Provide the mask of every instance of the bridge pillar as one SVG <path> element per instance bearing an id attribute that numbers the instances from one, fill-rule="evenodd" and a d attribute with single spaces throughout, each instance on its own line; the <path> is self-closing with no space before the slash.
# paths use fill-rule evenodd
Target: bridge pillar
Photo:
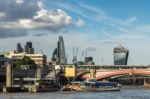
<path id="1" fill-rule="evenodd" d="M 96 77 L 96 70 L 94 69 L 90 69 L 90 77 L 91 79 L 95 79 Z"/>
<path id="2" fill-rule="evenodd" d="M 36 75 L 36 79 L 39 80 L 41 79 L 41 66 L 37 66 Z"/>
<path id="3" fill-rule="evenodd" d="M 9 63 L 7 63 L 6 70 L 6 87 L 12 87 L 13 83 L 13 79 L 12 70 L 12 65 Z"/>

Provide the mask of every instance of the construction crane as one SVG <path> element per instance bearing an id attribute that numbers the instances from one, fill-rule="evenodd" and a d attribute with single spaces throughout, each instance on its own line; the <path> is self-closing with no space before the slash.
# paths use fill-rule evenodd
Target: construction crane
<path id="1" fill-rule="evenodd" d="M 85 53 L 85 58 L 87 54 L 87 50 Z"/>
<path id="2" fill-rule="evenodd" d="M 84 51 L 82 51 L 81 58 L 81 62 L 82 60 L 84 55 Z"/>
<path id="3" fill-rule="evenodd" d="M 44 50 L 40 49 L 41 52 L 44 56 L 43 52 L 43 51 Z"/>
<path id="4" fill-rule="evenodd" d="M 76 59 L 78 56 L 78 46 L 76 49 Z"/>

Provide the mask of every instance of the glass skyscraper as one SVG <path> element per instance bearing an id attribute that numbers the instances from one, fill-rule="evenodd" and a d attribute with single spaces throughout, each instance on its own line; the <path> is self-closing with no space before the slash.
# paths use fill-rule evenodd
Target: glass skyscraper
<path id="1" fill-rule="evenodd" d="M 114 65 L 127 65 L 129 53 L 129 50 L 124 48 L 125 47 L 115 47 L 113 50 L 114 61 Z"/>
<path id="2" fill-rule="evenodd" d="M 28 54 L 34 54 L 34 48 L 32 46 L 32 42 L 26 42 L 25 48 L 24 51 Z"/>
<path id="3" fill-rule="evenodd" d="M 53 53 L 52 60 L 56 60 L 58 64 L 67 64 L 67 60 L 66 56 L 64 43 L 63 38 L 62 36 L 59 36 L 59 39 L 57 43 L 57 47 L 54 51 Z"/>
<path id="4" fill-rule="evenodd" d="M 61 64 L 67 64 L 67 60 L 66 56 L 64 43 L 63 38 L 62 36 L 59 36 L 58 47 L 58 62 Z"/>
<path id="5" fill-rule="evenodd" d="M 23 49 L 20 43 L 17 43 L 17 53 L 23 52 Z"/>

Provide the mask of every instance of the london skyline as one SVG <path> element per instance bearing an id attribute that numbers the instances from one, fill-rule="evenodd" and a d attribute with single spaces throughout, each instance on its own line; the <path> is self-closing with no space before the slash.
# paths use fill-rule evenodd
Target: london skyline
<path id="1" fill-rule="evenodd" d="M 48 60 L 50 60 L 53 52 L 57 45 L 57 40 L 59 35 L 63 35 L 66 51 L 69 59 L 69 63 L 71 63 L 73 54 L 72 49 L 79 47 L 78 57 L 79 61 L 83 51 L 88 51 L 87 56 L 93 56 L 94 60 L 96 64 L 101 64 L 101 60 L 103 57 L 103 64 L 113 64 L 113 48 L 120 44 L 126 48 L 130 50 L 129 59 L 129 64 L 143 65 L 142 64 L 146 65 L 150 64 L 149 60 L 150 54 L 150 42 L 149 38 L 150 24 L 150 19 L 149 21 L 150 14 L 148 10 L 150 1 L 148 0 L 128 0 L 124 1 L 118 0 L 82 0 L 36 0 L 0 0 L 0 37 L 1 47 L 0 52 L 12 50 L 16 50 L 16 44 L 19 42 L 23 44 L 27 41 L 32 41 L 36 52 L 40 52 L 40 48 L 48 56 Z"/>

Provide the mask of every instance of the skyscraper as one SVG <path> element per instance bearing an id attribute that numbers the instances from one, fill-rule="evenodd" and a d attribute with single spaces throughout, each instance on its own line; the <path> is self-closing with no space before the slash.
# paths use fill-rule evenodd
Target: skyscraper
<path id="1" fill-rule="evenodd" d="M 20 43 L 17 43 L 17 53 L 23 52 L 23 49 Z"/>
<path id="2" fill-rule="evenodd" d="M 62 36 L 59 36 L 59 39 L 57 43 L 57 49 L 56 47 L 53 53 L 52 60 L 53 61 L 55 61 L 56 60 L 58 64 L 67 64 L 67 60 L 66 56 L 64 43 L 63 38 Z"/>
<path id="3" fill-rule="evenodd" d="M 26 42 L 25 48 L 24 51 L 28 54 L 34 54 L 34 48 L 32 46 L 32 42 Z"/>
<path id="4" fill-rule="evenodd" d="M 57 64 L 58 62 L 58 51 L 56 47 L 53 53 L 52 58 L 51 60 L 52 64 Z"/>
<path id="5" fill-rule="evenodd" d="M 63 38 L 62 36 L 59 36 L 59 39 L 57 47 L 58 45 L 58 62 L 61 64 L 67 64 L 67 60 L 66 56 L 64 43 Z"/>
<path id="6" fill-rule="evenodd" d="M 115 47 L 113 50 L 114 61 L 114 65 L 127 65 L 129 53 L 129 50 L 124 48 L 125 47 L 119 46 L 121 47 Z"/>

